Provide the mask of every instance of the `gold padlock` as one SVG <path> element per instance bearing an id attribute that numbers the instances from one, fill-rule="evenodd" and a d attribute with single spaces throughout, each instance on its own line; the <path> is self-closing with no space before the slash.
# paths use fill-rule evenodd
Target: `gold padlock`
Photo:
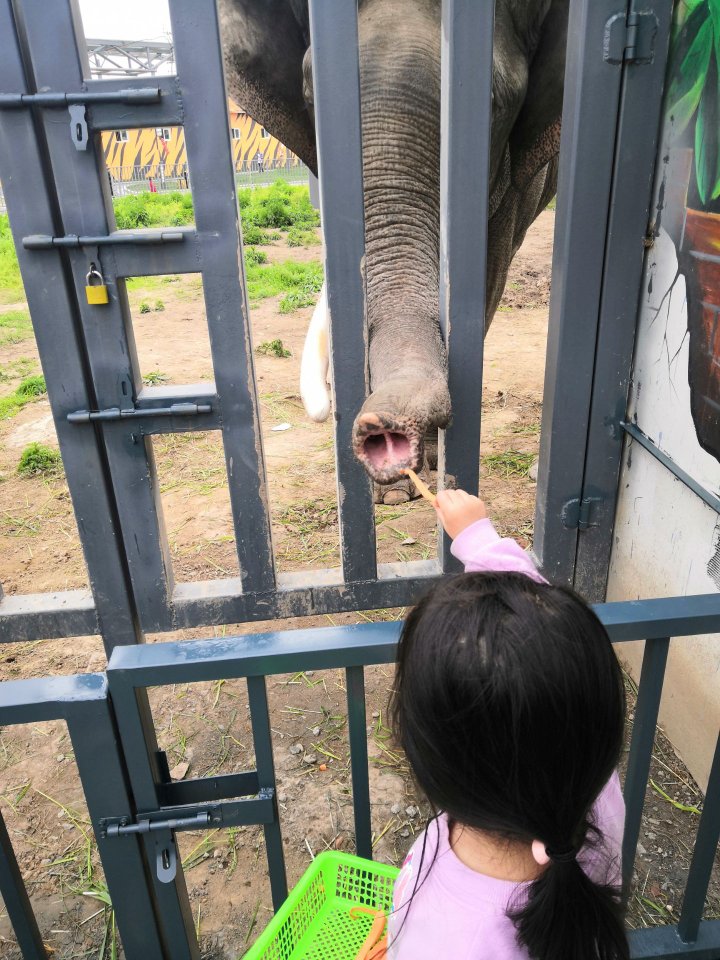
<path id="1" fill-rule="evenodd" d="M 102 275 L 93 261 L 90 266 L 90 269 L 86 276 L 86 295 L 88 304 L 95 305 L 107 304 L 109 301 L 108 289 L 106 284 Z"/>

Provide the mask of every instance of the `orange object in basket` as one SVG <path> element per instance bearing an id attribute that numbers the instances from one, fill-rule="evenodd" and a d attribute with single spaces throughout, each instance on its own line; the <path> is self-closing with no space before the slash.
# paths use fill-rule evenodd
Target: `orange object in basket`
<path id="1" fill-rule="evenodd" d="M 382 911 L 366 907 L 353 907 L 350 911 L 350 916 L 353 920 L 361 913 L 369 914 L 375 917 L 368 935 L 360 950 L 356 956 L 355 960 L 380 960 L 386 953 L 387 940 L 383 937 L 386 921 L 386 914 Z"/>

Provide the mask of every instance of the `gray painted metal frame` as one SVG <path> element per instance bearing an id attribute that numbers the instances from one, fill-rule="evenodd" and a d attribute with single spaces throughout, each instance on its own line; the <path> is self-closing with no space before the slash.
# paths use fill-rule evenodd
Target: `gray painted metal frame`
<path id="1" fill-rule="evenodd" d="M 619 19 L 615 0 L 579 0 L 570 5 L 569 37 L 584 39 L 568 46 L 551 302 L 535 527 L 534 551 L 545 575 L 554 582 L 571 583 L 592 601 L 604 597 L 610 555 L 626 405 L 659 128 L 673 0 L 657 0 L 644 25 L 654 55 L 637 63 L 603 55 L 610 22 Z M 584 504 L 587 514 L 579 529 L 567 510 L 571 503 Z M 628 0 L 627 17 L 638 11 L 636 0 Z"/>
<path id="2" fill-rule="evenodd" d="M 111 658 L 106 681 L 102 675 L 11 681 L 0 686 L 0 725 L 62 718 L 68 725 L 128 960 L 150 957 L 198 957 L 198 947 L 181 867 L 171 882 L 160 883 L 155 866 L 159 852 L 175 849 L 174 831 L 206 814 L 216 826 L 249 823 L 263 823 L 274 904 L 278 905 L 285 893 L 284 865 L 277 808 L 265 676 L 305 669 L 346 669 L 357 850 L 370 856 L 372 843 L 363 672 L 364 665 L 394 662 L 401 623 L 380 623 L 116 648 Z M 172 784 L 143 712 L 146 687 L 247 677 L 257 771 Z M 634 860 L 668 646 L 667 635 L 686 636 L 708 631 L 720 634 L 720 595 L 597 605 L 595 609 L 614 642 L 649 638 L 646 647 L 625 786 L 627 824 L 623 852 L 626 878 Z M 701 920 L 703 903 L 720 833 L 720 740 L 716 751 L 678 925 L 630 932 L 631 957 L 664 960 L 686 957 L 709 960 L 720 952 L 720 922 Z M 10 883 L 17 903 L 27 895 L 7 859 L 7 845 L 0 845 L 0 878 L 5 892 Z M 138 823 L 144 818 L 157 823 L 158 829 L 112 838 L 108 823 Z M 20 936 L 33 943 L 33 919 L 26 907 L 13 915 Z M 249 796 L 248 800 L 225 803 L 226 797 Z M 164 826 L 171 817 L 181 822 L 177 828 Z"/>

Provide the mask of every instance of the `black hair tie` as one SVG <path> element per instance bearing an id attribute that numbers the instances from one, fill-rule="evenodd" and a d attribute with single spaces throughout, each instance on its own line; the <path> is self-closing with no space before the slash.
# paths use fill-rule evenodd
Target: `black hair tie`
<path id="1" fill-rule="evenodd" d="M 546 846 L 546 852 L 551 861 L 555 863 L 570 863 L 576 860 L 579 851 L 577 848 L 573 847 L 562 850 L 554 850 Z"/>

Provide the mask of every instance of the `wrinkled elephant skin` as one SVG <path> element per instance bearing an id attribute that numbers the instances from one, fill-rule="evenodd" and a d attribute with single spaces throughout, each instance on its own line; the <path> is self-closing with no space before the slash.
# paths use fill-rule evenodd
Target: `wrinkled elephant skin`
<path id="1" fill-rule="evenodd" d="M 438 319 L 440 108 L 440 0 L 360 0 L 359 27 L 366 236 L 365 264 L 371 393 L 354 421 L 353 451 L 376 481 L 387 484 L 398 479 L 402 468 L 422 466 L 424 435 L 448 424 L 451 415 L 446 354 Z M 511 261 L 531 223 L 553 196 L 556 188 L 568 6 L 570 0 L 497 0 L 493 65 L 493 98 L 487 300 L 478 306 L 478 322 L 488 326 L 500 300 Z M 219 0 L 229 89 L 246 111 L 295 152 L 316 172 L 307 0 Z"/>

